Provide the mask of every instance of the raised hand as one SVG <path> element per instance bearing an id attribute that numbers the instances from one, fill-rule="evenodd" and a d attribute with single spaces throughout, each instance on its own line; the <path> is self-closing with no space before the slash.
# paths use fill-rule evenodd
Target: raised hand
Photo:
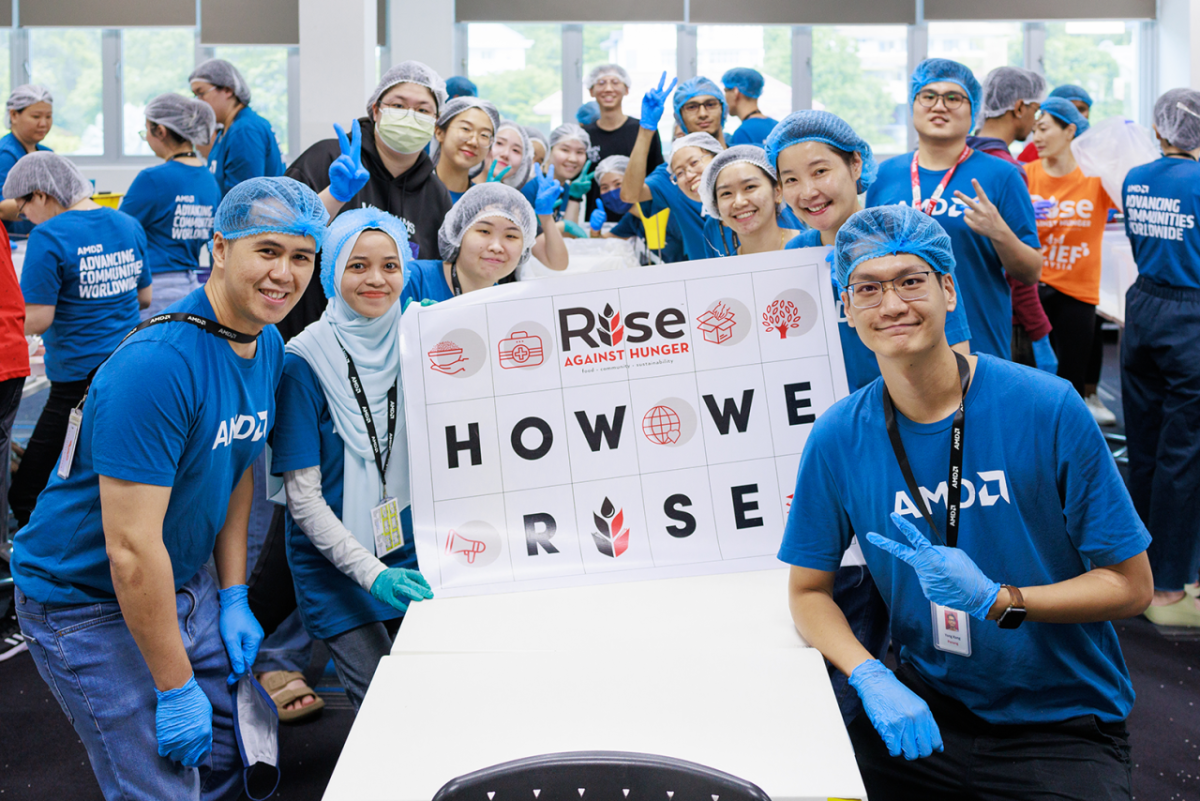
<path id="1" fill-rule="evenodd" d="M 667 98 L 674 89 L 677 83 L 677 78 L 673 78 L 671 83 L 664 91 L 664 86 L 667 73 L 664 71 L 660 79 L 657 89 L 650 89 L 643 97 L 639 123 L 640 127 L 652 131 L 656 130 L 664 112 Z"/>
<path id="2" fill-rule="evenodd" d="M 495 172 L 498 162 L 497 160 L 493 160 L 490 165 L 486 179 L 486 182 L 501 182 L 504 178 L 512 169 L 512 164 L 508 165 L 496 176 Z"/>
<path id="3" fill-rule="evenodd" d="M 569 185 L 569 196 L 571 200 L 581 200 L 588 192 L 592 186 L 595 164 L 589 161 L 585 163 L 580 175 L 575 178 Z"/>
<path id="4" fill-rule="evenodd" d="M 339 142 L 340 155 L 329 167 L 330 193 L 337 202 L 345 203 L 354 197 L 370 180 L 370 173 L 362 166 L 361 153 L 361 133 L 359 120 L 355 119 L 352 125 L 349 139 L 339 124 L 333 126 Z"/>
<path id="5" fill-rule="evenodd" d="M 547 173 L 543 173 L 540 164 L 535 164 L 534 178 L 537 182 L 537 189 L 534 206 L 535 214 L 539 216 L 551 215 L 560 203 L 564 189 L 554 178 L 555 166 L 551 164 Z"/>
<path id="6" fill-rule="evenodd" d="M 977 198 L 970 198 L 960 191 L 955 191 L 955 197 L 965 206 L 963 216 L 965 222 L 975 233 L 994 239 L 1010 232 L 1010 228 L 1003 218 L 998 209 L 990 200 L 977 179 L 972 179 L 972 184 L 977 194 Z"/>

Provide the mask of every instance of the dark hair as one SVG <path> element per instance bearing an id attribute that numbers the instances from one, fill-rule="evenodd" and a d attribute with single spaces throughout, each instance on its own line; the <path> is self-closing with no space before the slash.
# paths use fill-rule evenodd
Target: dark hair
<path id="1" fill-rule="evenodd" d="M 854 161 L 855 151 L 847 151 L 829 144 L 827 143 L 823 143 L 831 150 L 841 158 L 849 169 L 852 169 Z"/>
<path id="2" fill-rule="evenodd" d="M 1046 113 L 1041 116 L 1045 117 L 1049 117 L 1060 129 L 1064 130 L 1070 124 L 1075 124 L 1073 123 L 1067 123 L 1060 119 L 1056 116 L 1052 114 Z"/>
<path id="3" fill-rule="evenodd" d="M 163 133 L 161 135 L 168 145 L 173 147 L 177 147 L 188 141 L 185 138 L 164 124 L 151 121 L 151 123 L 161 129 Z"/>

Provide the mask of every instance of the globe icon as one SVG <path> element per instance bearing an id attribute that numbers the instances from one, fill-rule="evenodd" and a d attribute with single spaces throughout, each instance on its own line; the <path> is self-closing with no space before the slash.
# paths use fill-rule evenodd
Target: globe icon
<path id="1" fill-rule="evenodd" d="M 642 427 L 644 435 L 653 443 L 663 445 L 675 444 L 679 439 L 681 430 L 680 418 L 677 413 L 670 407 L 659 405 L 650 409 L 643 418 Z"/>

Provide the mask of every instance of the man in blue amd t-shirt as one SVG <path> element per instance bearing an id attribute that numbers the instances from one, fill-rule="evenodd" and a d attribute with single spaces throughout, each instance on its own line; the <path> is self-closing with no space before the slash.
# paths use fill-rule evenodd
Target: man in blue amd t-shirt
<path id="1" fill-rule="evenodd" d="M 289 178 L 258 178 L 239 184 L 223 199 L 214 222 L 213 273 L 208 283 L 165 311 L 188 316 L 147 325 L 129 337 L 99 369 L 88 392 L 74 458 L 59 464 L 30 521 L 15 537 L 12 558 L 17 614 L 34 660 L 86 747 L 99 784 L 107 799 L 216 799 L 237 797 L 242 789 L 227 677 L 251 669 L 263 631 L 248 609 L 245 580 L 248 515 L 254 490 L 251 465 L 263 448 L 275 414 L 274 398 L 283 363 L 283 341 L 274 326 L 293 306 L 309 282 L 328 216 L 317 194 Z M 213 557 L 220 590 L 203 566 Z"/>
<path id="2" fill-rule="evenodd" d="M 867 193 L 866 207 L 901 204 L 918 207 L 932 215 L 950 236 L 959 270 L 957 274 L 972 334 L 972 349 L 1006 359 L 1011 358 L 1012 324 L 1011 292 L 1005 273 L 1024 284 L 1036 284 L 1041 274 L 1042 258 L 1032 202 L 1018 167 L 968 147 L 965 140 L 981 110 L 982 89 L 969 69 L 956 61 L 934 58 L 919 63 L 910 80 L 910 104 L 919 142 L 916 152 L 898 156 L 881 163 L 876 180 Z"/>
<path id="3" fill-rule="evenodd" d="M 934 219 L 905 206 L 887 206 L 856 212 L 840 230 L 836 242 L 836 271 L 851 324 L 879 361 L 882 377 L 832 407 L 814 426 L 802 456 L 795 495 L 778 558 L 793 565 L 789 591 L 792 616 L 801 635 L 848 677 L 867 711 L 847 727 L 870 799 L 1131 798 L 1127 718 L 1135 696 L 1111 620 L 1139 615 L 1149 603 L 1154 585 L 1145 551 L 1148 541 L 1102 436 L 1082 400 L 1067 381 L 987 355 L 965 357 L 951 350 L 944 334 L 944 316 L 956 303 L 952 241 Z M 836 570 L 856 531 L 869 569 L 888 605 L 900 667 L 893 673 L 859 644 L 831 596 Z M 1022 409 L 1024 424 L 1013 427 L 1013 409 Z"/>

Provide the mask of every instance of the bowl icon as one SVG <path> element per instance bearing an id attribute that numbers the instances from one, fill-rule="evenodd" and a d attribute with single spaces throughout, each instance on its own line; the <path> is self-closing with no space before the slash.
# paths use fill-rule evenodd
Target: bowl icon
<path id="1" fill-rule="evenodd" d="M 464 350 L 452 341 L 444 341 L 438 343 L 427 355 L 431 362 L 431 369 L 448 374 L 452 374 L 466 370 L 461 366 L 456 370 L 452 369 L 454 365 L 469 360 L 463 356 Z"/>

